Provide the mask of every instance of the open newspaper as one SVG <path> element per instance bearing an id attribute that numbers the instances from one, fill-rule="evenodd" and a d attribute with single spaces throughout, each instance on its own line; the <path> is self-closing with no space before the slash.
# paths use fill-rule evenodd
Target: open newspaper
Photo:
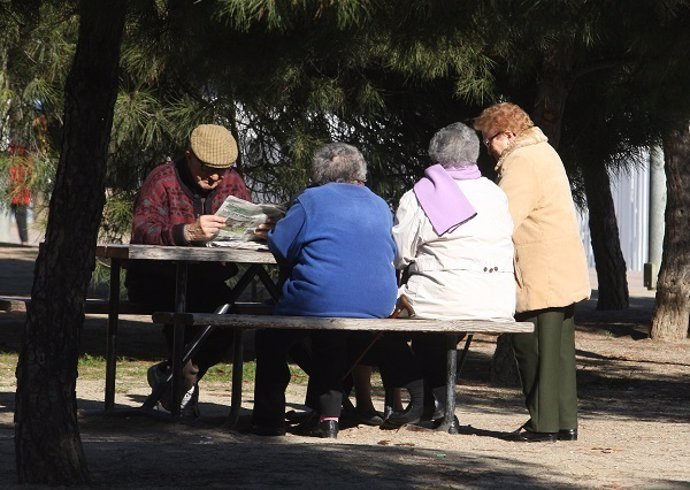
<path id="1" fill-rule="evenodd" d="M 285 214 L 285 209 L 282 205 L 268 204 L 257 204 L 232 196 L 228 196 L 215 214 L 225 218 L 226 223 L 214 240 L 208 243 L 209 246 L 225 246 L 256 250 L 267 249 L 266 243 L 255 239 L 254 231 L 259 225 L 264 223 L 268 220 L 277 221 Z"/>

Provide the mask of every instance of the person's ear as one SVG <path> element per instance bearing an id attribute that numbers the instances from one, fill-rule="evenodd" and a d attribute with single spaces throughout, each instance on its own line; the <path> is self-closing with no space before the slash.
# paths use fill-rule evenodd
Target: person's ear
<path id="1" fill-rule="evenodd" d="M 188 150 L 185 151 L 185 159 L 188 165 L 192 165 L 193 163 L 192 161 L 193 155 L 192 151 L 188 149 Z"/>

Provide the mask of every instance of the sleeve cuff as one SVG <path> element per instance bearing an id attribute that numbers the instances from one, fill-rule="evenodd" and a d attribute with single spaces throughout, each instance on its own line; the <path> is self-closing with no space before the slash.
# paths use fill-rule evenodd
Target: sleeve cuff
<path id="1" fill-rule="evenodd" d="M 172 230 L 172 234 L 175 245 L 188 246 L 192 244 L 185 239 L 184 232 L 184 228 L 185 224 L 176 224 L 178 225 L 173 225 Z"/>

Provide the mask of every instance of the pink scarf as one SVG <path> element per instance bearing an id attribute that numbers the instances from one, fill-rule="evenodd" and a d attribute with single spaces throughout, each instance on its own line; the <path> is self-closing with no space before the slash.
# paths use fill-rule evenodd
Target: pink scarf
<path id="1" fill-rule="evenodd" d="M 481 177 L 481 172 L 475 163 L 466 166 L 445 168 L 439 163 L 425 169 L 425 176 L 415 184 L 413 190 L 422 208 L 429 219 L 435 232 L 440 236 L 449 230 L 467 221 L 476 215 L 476 211 L 454 180 L 461 180 L 476 179 Z"/>

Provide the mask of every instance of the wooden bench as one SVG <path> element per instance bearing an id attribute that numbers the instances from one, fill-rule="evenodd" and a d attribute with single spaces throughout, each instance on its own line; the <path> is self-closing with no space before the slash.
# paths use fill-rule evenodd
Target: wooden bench
<path id="1" fill-rule="evenodd" d="M 107 333 L 105 387 L 105 411 L 109 412 L 114 409 L 116 366 L 117 359 L 115 333 L 113 333 L 112 319 L 108 318 Z M 25 313 L 31 302 L 31 296 L 0 295 L 0 311 L 11 313 Z M 246 314 L 269 314 L 272 309 L 272 306 L 257 302 L 243 301 L 236 301 L 231 309 L 236 312 Z M 117 315 L 151 315 L 155 311 L 150 307 L 143 304 L 119 300 L 117 307 Z M 85 314 L 95 314 L 108 315 L 112 314 L 109 300 L 100 298 L 89 298 L 84 302 Z"/>
<path id="2" fill-rule="evenodd" d="M 0 295 L 0 311 L 9 312 L 18 312 L 25 313 L 31 302 L 31 296 Z M 109 314 L 109 300 L 104 298 L 87 298 L 84 304 L 86 314 Z M 134 303 L 127 301 L 120 301 L 119 306 L 119 314 L 144 315 L 150 315 L 155 312 L 145 305 Z"/>
<path id="3" fill-rule="evenodd" d="M 25 313 L 31 302 L 31 296 L 0 295 L 0 311 L 15 313 Z M 119 303 L 118 313 L 126 315 L 151 315 L 156 312 L 150 307 L 143 304 L 120 300 Z M 269 314 L 272 307 L 263 303 L 244 301 L 237 301 L 233 305 L 235 311 L 249 314 L 256 313 Z M 109 299 L 99 298 L 87 298 L 85 302 L 85 314 L 101 314 L 106 315 L 110 313 Z"/>
<path id="4" fill-rule="evenodd" d="M 458 362 L 457 357 L 457 336 L 463 333 L 470 334 L 464 349 L 466 353 L 473 334 L 527 333 L 533 331 L 533 324 L 528 322 L 501 322 L 478 320 L 422 320 L 405 318 L 389 319 L 368 319 L 238 314 L 213 314 L 156 312 L 152 316 L 154 323 L 169 323 L 174 325 L 176 342 L 173 348 L 173 392 L 176 400 L 181 399 L 181 374 L 183 354 L 183 347 L 176 339 L 182 339 L 185 326 L 206 325 L 212 328 L 229 328 L 234 330 L 233 360 L 231 394 L 231 409 L 228 423 L 232 428 L 237 424 L 241 407 L 243 367 L 242 350 L 242 332 L 247 329 L 266 328 L 306 330 L 332 330 L 347 331 L 440 333 L 448 334 L 449 340 L 447 355 L 447 398 L 446 411 L 443 422 L 439 428 L 453 434 L 457 433 L 459 428 L 455 422 L 455 392 Z M 179 404 L 172 404 L 176 410 L 172 414 L 179 414 Z"/>

